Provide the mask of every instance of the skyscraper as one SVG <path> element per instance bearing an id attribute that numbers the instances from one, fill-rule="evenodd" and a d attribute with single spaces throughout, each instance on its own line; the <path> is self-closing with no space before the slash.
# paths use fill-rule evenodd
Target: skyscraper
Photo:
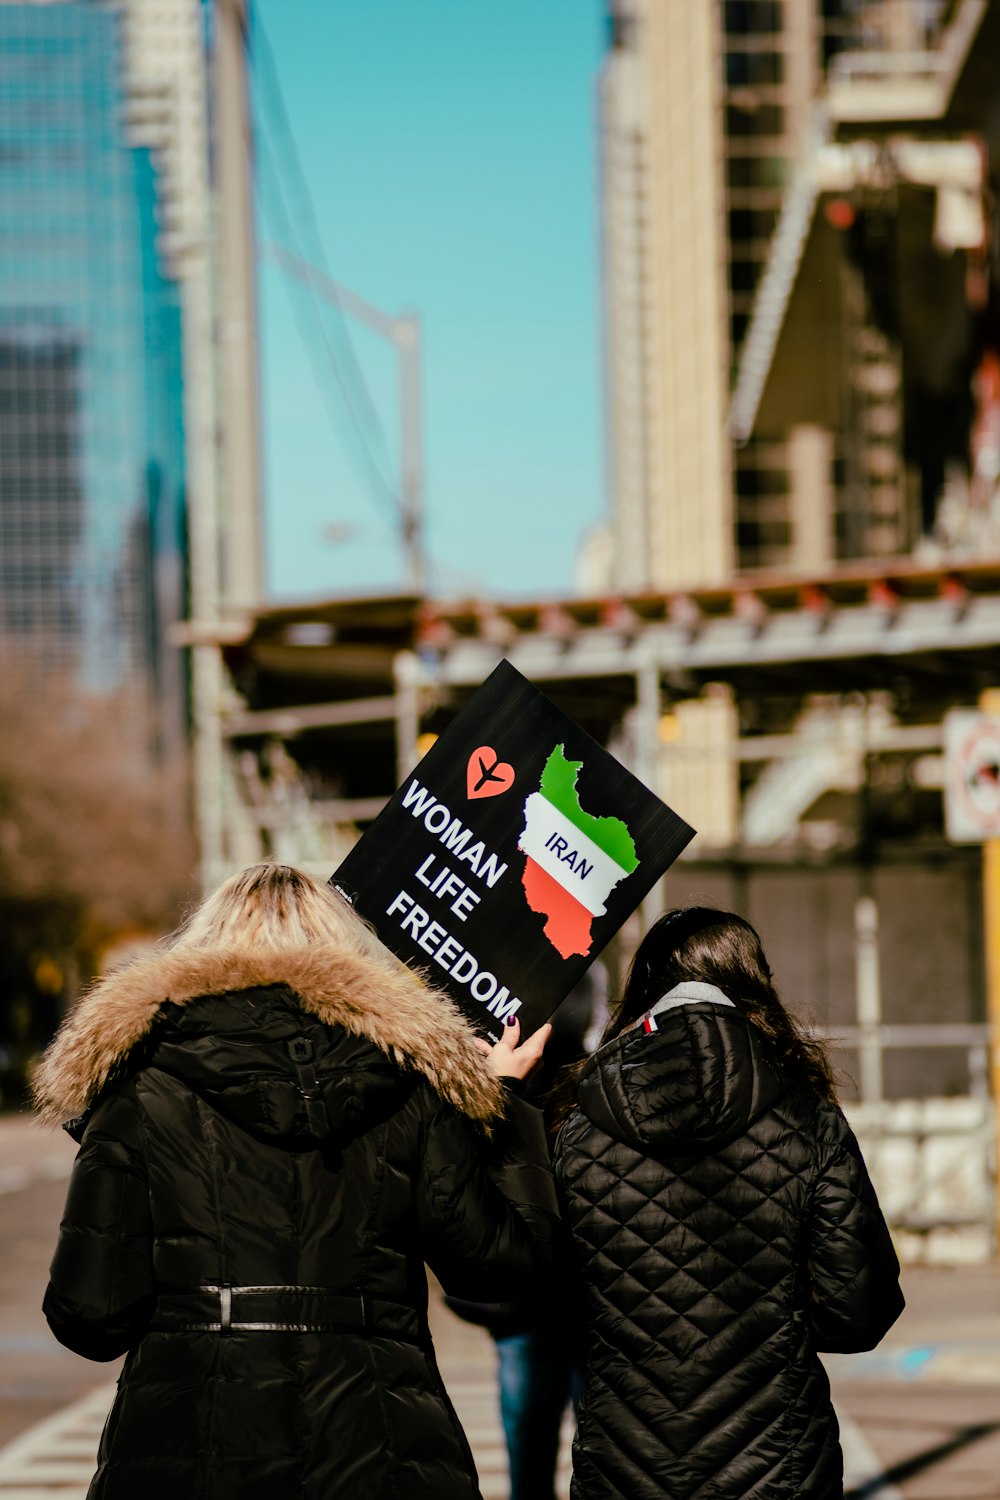
<path id="1" fill-rule="evenodd" d="M 126 689 L 148 703 L 150 744 L 176 741 L 182 726 L 181 678 L 176 653 L 164 647 L 166 626 L 184 613 L 185 457 L 180 289 L 161 236 L 163 171 L 153 152 L 130 134 L 127 66 L 120 10 L 95 3 L 0 4 L 0 629 L 6 644 L 71 672 L 83 686 L 100 691 Z"/>
<path id="2" fill-rule="evenodd" d="M 995 294 L 989 293 L 989 246 L 982 204 L 988 171 L 1000 156 L 994 101 L 1000 80 L 996 0 L 679 0 L 610 0 L 608 53 L 602 82 L 609 449 L 614 511 L 615 583 L 624 589 L 714 583 L 735 569 L 786 567 L 815 570 L 842 560 L 904 555 L 926 545 L 974 547 L 982 533 L 969 498 L 970 434 L 995 422 L 976 369 L 996 342 Z"/>
<path id="3" fill-rule="evenodd" d="M 45 641 L 51 653 L 76 652 L 83 633 L 83 592 L 79 583 L 84 522 L 80 454 L 79 344 L 55 326 L 10 319 L 0 332 L 0 566 L 4 572 L 0 603 L 4 636 L 23 636 Z"/>
<path id="4" fill-rule="evenodd" d="M 0 643 L 71 674 L 90 691 L 130 693 L 138 739 L 156 754 L 181 742 L 188 714 L 180 651 L 168 639 L 171 625 L 186 617 L 210 623 L 224 606 L 259 600 L 262 582 L 256 429 L 254 269 L 245 70 L 246 0 L 0 0 Z M 219 800 L 219 677 L 213 649 L 194 649 L 192 667 L 197 797 L 204 846 L 216 847 L 212 826 Z"/>

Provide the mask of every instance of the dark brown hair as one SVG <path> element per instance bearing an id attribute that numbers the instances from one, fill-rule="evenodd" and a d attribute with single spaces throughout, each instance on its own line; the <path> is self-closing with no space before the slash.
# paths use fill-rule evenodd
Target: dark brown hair
<path id="1" fill-rule="evenodd" d="M 707 907 L 694 906 L 668 911 L 652 925 L 638 946 L 622 991 L 601 1040 L 601 1046 L 617 1037 L 642 1017 L 668 990 L 685 981 L 700 981 L 717 987 L 744 1013 L 751 1024 L 766 1037 L 776 1069 L 787 1082 L 807 1088 L 829 1102 L 837 1102 L 834 1078 L 822 1043 L 808 1036 L 781 1003 L 773 984 L 772 974 L 756 930 L 739 915 Z M 551 1097 L 553 1127 L 558 1127 L 574 1103 L 580 1067 L 561 1077 Z"/>

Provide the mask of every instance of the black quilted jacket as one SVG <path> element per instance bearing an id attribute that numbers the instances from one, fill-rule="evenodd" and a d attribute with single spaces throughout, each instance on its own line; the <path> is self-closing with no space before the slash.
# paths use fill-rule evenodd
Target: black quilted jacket
<path id="1" fill-rule="evenodd" d="M 842 1456 L 820 1350 L 857 1351 L 874 1347 L 902 1310 L 898 1263 L 856 1140 L 840 1110 L 812 1095 L 785 1087 L 769 1061 L 766 1040 L 737 1009 L 702 1000 L 662 1013 L 657 1032 L 630 1031 L 595 1053 L 582 1075 L 578 1108 L 563 1128 L 556 1147 L 557 1182 L 589 1304 L 590 1328 L 586 1381 L 574 1454 L 573 1500 L 832 1500 L 843 1495 Z"/>

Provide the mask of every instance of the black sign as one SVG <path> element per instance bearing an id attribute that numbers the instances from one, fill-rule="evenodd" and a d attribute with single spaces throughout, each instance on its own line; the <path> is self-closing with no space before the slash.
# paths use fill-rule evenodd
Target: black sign
<path id="1" fill-rule="evenodd" d="M 692 837 L 695 831 L 504 660 L 435 743 L 332 877 L 389 947 L 407 963 L 424 968 L 435 984 L 448 991 L 481 1030 L 499 1034 L 508 1015 L 518 1015 L 525 1036 L 550 1014 Z"/>

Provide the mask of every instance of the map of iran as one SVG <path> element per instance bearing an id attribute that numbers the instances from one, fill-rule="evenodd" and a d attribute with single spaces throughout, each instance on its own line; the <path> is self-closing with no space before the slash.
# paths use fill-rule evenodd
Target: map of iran
<path id="1" fill-rule="evenodd" d="M 529 795 L 524 806 L 525 824 L 517 846 L 526 857 L 522 883 L 530 910 L 545 916 L 544 935 L 563 958 L 589 954 L 593 945 L 592 926 L 594 918 L 605 914 L 607 899 L 616 885 L 638 867 L 639 862 L 629 827 L 618 817 L 593 815 L 581 807 L 576 784 L 582 762 L 567 759 L 563 745 L 557 745 L 549 756 L 542 773 L 539 790 Z"/>

